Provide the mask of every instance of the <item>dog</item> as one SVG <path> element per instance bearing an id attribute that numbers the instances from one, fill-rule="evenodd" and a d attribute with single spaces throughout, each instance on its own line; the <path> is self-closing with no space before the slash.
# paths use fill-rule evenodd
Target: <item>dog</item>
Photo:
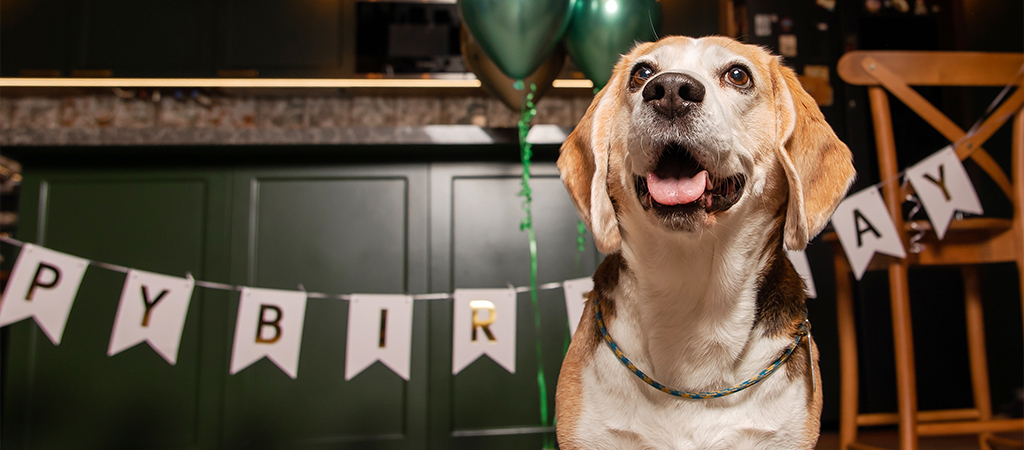
<path id="1" fill-rule="evenodd" d="M 656 42 L 639 44 L 617 62 L 613 74 L 561 148 L 557 167 L 582 220 L 588 225 L 598 250 L 608 255 L 594 274 L 594 287 L 561 368 L 556 393 L 557 438 L 561 449 L 813 449 L 818 439 L 822 399 L 816 352 L 806 324 L 804 284 L 786 257 L 785 249 L 800 250 L 823 228 L 855 177 L 850 150 L 839 140 L 792 70 L 764 49 L 721 37 L 667 37 Z M 680 398 L 665 392 L 694 392 L 698 398 Z M 748 382 L 750 386 L 725 396 L 722 391 Z M 751 383 L 776 363 L 777 372 Z"/>

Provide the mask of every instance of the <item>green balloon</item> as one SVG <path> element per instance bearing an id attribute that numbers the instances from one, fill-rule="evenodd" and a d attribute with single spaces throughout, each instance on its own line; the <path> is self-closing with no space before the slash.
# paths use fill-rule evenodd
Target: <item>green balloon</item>
<path id="1" fill-rule="evenodd" d="M 578 66 L 597 88 L 602 88 L 610 79 L 614 65 L 622 55 L 628 52 L 637 42 L 652 41 L 657 39 L 657 31 L 661 25 L 661 4 L 656 0 L 577 0 L 573 13 L 572 22 L 565 39 L 567 50 Z"/>
<path id="2" fill-rule="evenodd" d="M 574 5 L 580 0 L 459 0 L 458 5 L 463 21 L 486 54 L 511 79 L 524 79 L 536 71 L 550 55 L 568 27 Z"/>

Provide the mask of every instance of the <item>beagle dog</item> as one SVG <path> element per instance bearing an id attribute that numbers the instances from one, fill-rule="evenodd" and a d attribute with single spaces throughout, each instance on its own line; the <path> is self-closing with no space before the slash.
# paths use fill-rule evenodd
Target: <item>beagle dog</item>
<path id="1" fill-rule="evenodd" d="M 670 37 L 638 45 L 618 62 L 606 87 L 601 90 L 561 149 L 557 164 L 563 181 L 583 221 L 589 226 L 599 250 L 608 255 L 595 273 L 594 286 L 560 372 L 556 396 L 557 437 L 561 449 L 813 449 L 819 436 L 821 392 L 814 346 L 806 327 L 804 284 L 787 259 L 784 248 L 801 250 L 825 225 L 855 176 L 850 152 L 825 121 L 811 96 L 803 90 L 793 71 L 763 49 L 720 37 Z"/>

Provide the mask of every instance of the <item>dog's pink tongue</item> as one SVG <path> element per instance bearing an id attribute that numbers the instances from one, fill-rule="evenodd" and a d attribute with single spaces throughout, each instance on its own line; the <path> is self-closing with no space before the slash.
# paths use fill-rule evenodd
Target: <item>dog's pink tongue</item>
<path id="1" fill-rule="evenodd" d="M 697 169 L 679 166 L 667 168 L 669 170 L 660 170 L 649 172 L 647 177 L 648 189 L 653 199 L 660 204 L 669 206 L 689 204 L 702 197 L 706 189 L 708 181 L 708 172 L 704 170 L 694 174 Z"/>

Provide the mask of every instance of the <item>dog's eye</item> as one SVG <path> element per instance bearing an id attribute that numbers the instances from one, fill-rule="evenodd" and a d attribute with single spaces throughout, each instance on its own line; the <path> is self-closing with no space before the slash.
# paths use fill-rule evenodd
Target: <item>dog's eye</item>
<path id="1" fill-rule="evenodd" d="M 729 83 L 739 87 L 747 87 L 750 83 L 750 77 L 747 71 L 743 67 L 735 66 L 726 71 L 725 77 Z"/>
<path id="2" fill-rule="evenodd" d="M 631 83 L 634 87 L 638 87 L 644 84 L 650 77 L 654 75 L 654 70 L 649 66 L 645 64 L 640 64 L 635 67 L 632 74 Z"/>

